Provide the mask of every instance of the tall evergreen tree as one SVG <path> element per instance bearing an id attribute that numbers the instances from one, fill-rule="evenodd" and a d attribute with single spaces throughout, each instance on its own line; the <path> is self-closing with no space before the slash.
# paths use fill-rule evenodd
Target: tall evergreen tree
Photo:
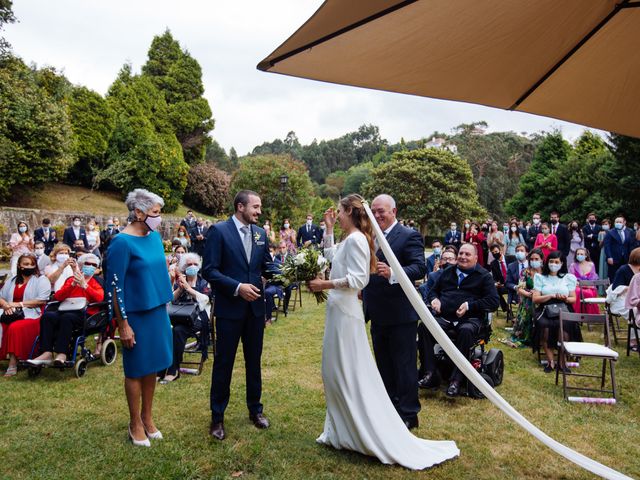
<path id="1" fill-rule="evenodd" d="M 634 218 L 639 218 L 640 212 L 640 176 L 639 172 L 640 150 L 640 139 L 617 134 L 611 132 L 609 139 L 611 146 L 611 150 L 616 160 L 614 165 L 609 172 L 610 178 L 614 180 L 609 187 L 609 192 L 619 198 L 621 211 Z"/>

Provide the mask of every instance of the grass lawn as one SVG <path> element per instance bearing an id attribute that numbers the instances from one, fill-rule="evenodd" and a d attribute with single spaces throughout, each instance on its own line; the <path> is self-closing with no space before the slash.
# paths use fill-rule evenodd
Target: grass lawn
<path id="1" fill-rule="evenodd" d="M 24 187 L 5 204 L 12 207 L 42 209 L 67 212 L 89 212 L 93 215 L 119 215 L 124 218 L 128 213 L 122 198 L 118 193 L 105 191 L 93 191 L 84 187 L 52 183 L 35 188 Z M 182 204 L 179 208 L 169 215 L 177 217 L 184 217 L 189 208 Z M 193 210 L 195 215 L 208 218 L 210 216 Z"/>
<path id="2" fill-rule="evenodd" d="M 0 379 L 0 479 L 45 479 L 178 479 L 273 478 L 282 479 L 331 478 L 528 479 L 586 479 L 595 477 L 553 453 L 520 429 L 488 401 L 460 398 L 448 402 L 443 392 L 422 392 L 419 437 L 456 440 L 462 456 L 436 468 L 416 473 L 396 466 L 387 466 L 361 455 L 316 445 L 315 438 L 323 429 L 324 409 L 320 368 L 324 310 L 304 294 L 304 307 L 266 329 L 263 364 L 265 412 L 273 424 L 268 431 L 258 431 L 249 423 L 244 402 L 243 355 L 238 356 L 232 387 L 232 396 L 225 420 L 228 436 L 224 442 L 212 442 L 207 435 L 210 414 L 208 406 L 211 360 L 202 376 L 184 376 L 176 383 L 158 387 L 155 406 L 156 422 L 167 438 L 150 449 L 132 447 L 127 441 L 127 410 L 123 393 L 121 365 L 109 367 L 91 364 L 84 379 L 76 379 L 71 371 L 46 370 L 33 380 L 23 370 L 13 379 Z M 573 404 L 563 401 L 561 388 L 555 386 L 552 375 L 543 373 L 529 350 L 515 350 L 495 342 L 506 355 L 505 380 L 498 390 L 514 407 L 557 440 L 631 476 L 640 477 L 640 457 L 636 454 L 640 436 L 640 358 L 622 356 L 616 369 L 620 390 L 619 402 L 616 406 Z M 494 339 L 508 335 L 500 328 L 496 328 Z"/>

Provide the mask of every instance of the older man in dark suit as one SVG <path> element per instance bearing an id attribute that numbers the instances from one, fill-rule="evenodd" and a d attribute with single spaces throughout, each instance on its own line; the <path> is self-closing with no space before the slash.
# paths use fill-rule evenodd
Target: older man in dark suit
<path id="1" fill-rule="evenodd" d="M 455 346 L 466 358 L 479 333 L 487 313 L 495 311 L 499 305 L 499 300 L 494 281 L 490 273 L 478 264 L 477 251 L 473 244 L 463 244 L 458 253 L 456 268 L 449 268 L 445 269 L 433 288 L 429 291 L 427 300 L 443 330 L 456 332 Z M 427 338 L 429 342 L 427 364 L 430 370 L 427 374 L 429 382 L 425 381 L 428 386 L 433 387 L 439 384 L 435 367 L 435 357 L 433 348 L 435 344 L 434 337 L 430 333 Z M 456 366 L 451 374 L 450 381 L 446 394 L 451 397 L 459 396 L 461 390 L 461 385 L 464 375 Z"/>
<path id="2" fill-rule="evenodd" d="M 238 192 L 234 200 L 235 214 L 227 221 L 213 225 L 208 231 L 204 254 L 203 276 L 215 290 L 216 342 L 210 398 L 212 418 L 209 434 L 219 440 L 225 439 L 224 415 L 230 396 L 230 385 L 238 344 L 242 340 L 246 374 L 246 400 L 250 419 L 258 429 L 269 428 L 269 422 L 263 414 L 263 406 L 261 402 L 261 359 L 265 322 L 265 307 L 262 276 L 266 274 L 271 258 L 265 231 L 256 225 L 261 209 L 261 200 L 257 193 L 247 190 Z"/>
<path id="3" fill-rule="evenodd" d="M 371 276 L 369 283 L 363 291 L 365 318 L 371 321 L 371 334 L 376 362 L 388 394 L 405 425 L 410 429 L 418 426 L 418 413 L 420 409 L 417 381 L 418 377 L 416 341 L 418 316 L 398 283 L 381 250 L 377 249 L 377 273 Z M 397 211 L 394 199 L 388 195 L 380 195 L 371 202 L 371 209 L 391 248 L 410 280 L 414 281 L 424 278 L 426 271 L 423 240 L 419 233 L 398 223 L 396 217 Z"/>

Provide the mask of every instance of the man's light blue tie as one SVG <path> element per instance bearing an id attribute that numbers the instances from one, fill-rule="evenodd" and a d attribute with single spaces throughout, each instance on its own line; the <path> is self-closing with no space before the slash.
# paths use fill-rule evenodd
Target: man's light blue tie
<path id="1" fill-rule="evenodd" d="M 458 285 L 460 285 L 463 280 L 464 280 L 465 276 L 461 271 L 458 276 Z"/>

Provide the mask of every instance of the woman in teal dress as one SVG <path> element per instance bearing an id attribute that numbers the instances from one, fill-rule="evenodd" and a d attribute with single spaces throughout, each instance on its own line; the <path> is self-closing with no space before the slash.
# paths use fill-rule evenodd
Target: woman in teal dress
<path id="1" fill-rule="evenodd" d="M 606 256 L 604 252 L 604 239 L 606 235 L 610 228 L 610 220 L 606 218 L 602 221 L 602 230 L 598 234 L 598 240 L 600 249 L 600 255 L 598 269 L 598 274 L 599 278 L 604 279 L 608 278 L 608 266 Z"/>
<path id="2" fill-rule="evenodd" d="M 543 253 L 541 249 L 533 249 L 528 256 L 528 264 L 527 268 L 523 270 L 518 286 L 518 294 L 520 298 L 520 302 L 517 310 L 516 321 L 513 328 L 512 341 L 515 345 L 523 347 L 531 344 L 533 321 L 534 306 L 532 300 L 535 275 L 541 273 L 544 257 Z"/>
<path id="3" fill-rule="evenodd" d="M 112 239 L 107 251 L 108 266 L 106 288 L 112 317 L 117 320 L 123 351 L 123 362 L 125 377 L 125 391 L 130 412 L 129 438 L 135 446 L 150 446 L 150 439 L 161 439 L 162 435 L 154 423 L 152 413 L 153 398 L 156 381 L 156 372 L 168 368 L 172 363 L 172 330 L 165 305 L 172 300 L 172 290 L 165 259 L 161 235 L 156 231 L 161 222 L 160 211 L 164 204 L 162 198 L 144 189 L 137 189 L 127 195 L 126 204 L 129 209 L 131 222 L 121 233 Z"/>

